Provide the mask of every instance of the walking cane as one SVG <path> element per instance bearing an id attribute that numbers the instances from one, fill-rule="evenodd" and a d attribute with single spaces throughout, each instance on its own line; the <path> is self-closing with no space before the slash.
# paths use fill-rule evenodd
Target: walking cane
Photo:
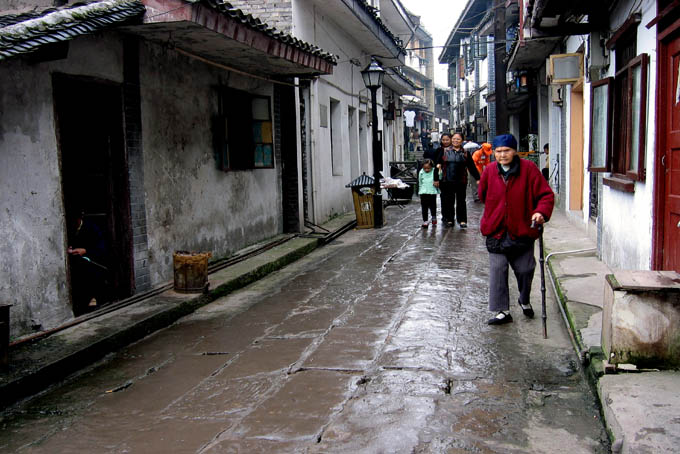
<path id="1" fill-rule="evenodd" d="M 532 221 L 531 228 L 537 228 L 539 233 L 539 257 L 541 280 L 542 313 L 542 319 L 543 335 L 544 339 L 547 339 L 547 326 L 546 303 L 545 271 L 544 268 L 544 252 L 543 233 L 543 229 L 542 225 L 537 225 L 535 221 Z"/>

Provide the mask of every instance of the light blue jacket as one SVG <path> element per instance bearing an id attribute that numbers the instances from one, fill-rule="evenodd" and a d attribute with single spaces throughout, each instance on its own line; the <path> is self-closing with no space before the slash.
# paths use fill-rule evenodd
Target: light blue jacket
<path id="1" fill-rule="evenodd" d="M 440 192 L 438 188 L 434 186 L 434 172 L 437 171 L 435 167 L 429 172 L 425 172 L 423 168 L 420 170 L 418 175 L 419 189 L 419 194 L 439 194 Z"/>

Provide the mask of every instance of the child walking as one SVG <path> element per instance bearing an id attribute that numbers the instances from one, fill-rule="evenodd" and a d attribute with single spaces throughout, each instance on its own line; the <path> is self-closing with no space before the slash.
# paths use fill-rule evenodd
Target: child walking
<path id="1" fill-rule="evenodd" d="M 427 229 L 428 225 L 428 210 L 430 214 L 433 226 L 437 224 L 436 215 L 436 205 L 437 195 L 440 192 L 438 188 L 439 184 L 438 172 L 434 172 L 434 162 L 430 159 L 426 159 L 418 175 L 419 194 L 421 202 L 423 222 L 422 227 Z"/>

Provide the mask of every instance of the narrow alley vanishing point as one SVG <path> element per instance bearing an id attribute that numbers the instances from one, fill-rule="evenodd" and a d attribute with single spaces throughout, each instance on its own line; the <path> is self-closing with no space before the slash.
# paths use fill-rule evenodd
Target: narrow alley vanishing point
<path id="1" fill-rule="evenodd" d="M 578 365 L 555 301 L 548 295 L 548 340 L 543 339 L 540 318 L 525 320 L 514 306 L 515 322 L 499 328 L 486 325 L 488 257 L 477 226 L 482 206 L 470 203 L 470 229 L 420 228 L 419 207 L 413 202 L 403 210 L 391 206 L 386 213 L 387 226 L 380 230 L 355 230 L 267 278 L 207 306 L 36 397 L 7 410 L 1 418 L 0 449 L 4 452 L 97 452 L 180 453 L 269 452 L 424 453 L 461 452 L 506 453 L 608 453 L 608 441 L 594 399 Z M 533 293 L 534 307 L 540 307 L 540 284 L 537 270 Z"/>

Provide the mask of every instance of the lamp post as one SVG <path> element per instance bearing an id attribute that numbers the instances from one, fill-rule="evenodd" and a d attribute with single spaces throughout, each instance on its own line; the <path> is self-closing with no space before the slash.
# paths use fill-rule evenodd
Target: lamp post
<path id="1" fill-rule="evenodd" d="M 383 68 L 372 58 L 371 62 L 361 73 L 364 82 L 366 86 L 371 92 L 372 114 L 372 151 L 374 171 L 374 228 L 381 228 L 384 223 L 383 216 L 382 195 L 380 185 L 380 172 L 383 166 L 382 157 L 382 147 L 378 137 L 377 94 L 377 90 L 381 87 L 385 72 Z"/>

